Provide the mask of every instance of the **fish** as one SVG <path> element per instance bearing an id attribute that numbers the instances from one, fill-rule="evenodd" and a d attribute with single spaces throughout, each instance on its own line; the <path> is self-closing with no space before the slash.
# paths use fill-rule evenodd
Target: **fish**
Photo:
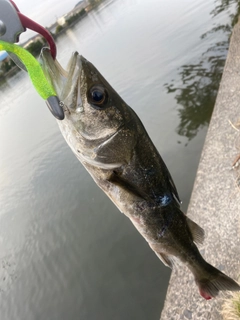
<path id="1" fill-rule="evenodd" d="M 65 119 L 58 122 L 61 133 L 76 156 L 92 177 L 95 182 L 105 193 L 125 216 L 129 218 L 139 232 L 143 236 L 157 256 L 165 265 L 171 268 L 179 261 L 185 264 L 193 275 L 201 296 L 207 300 L 217 296 L 221 290 L 239 291 L 240 287 L 238 283 L 205 261 L 196 245 L 204 241 L 204 230 L 180 210 L 181 201 L 174 182 L 162 158 L 150 138 L 139 117 L 126 103 L 92 64 L 77 52 L 73 53 L 66 69 L 63 69 L 57 60 L 53 60 L 48 49 L 43 49 L 41 53 L 41 63 L 46 76 L 56 90 L 65 114 Z"/>

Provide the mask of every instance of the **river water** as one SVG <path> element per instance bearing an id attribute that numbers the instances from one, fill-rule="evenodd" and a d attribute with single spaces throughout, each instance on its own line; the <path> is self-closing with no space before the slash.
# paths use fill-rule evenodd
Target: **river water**
<path id="1" fill-rule="evenodd" d="M 63 140 L 55 120 L 30 83 L 27 75 L 22 72 L 11 78 L 1 87 L 0 122 L 0 320 L 57 320 L 74 319 L 89 320 L 102 319 L 106 320 L 159 319 L 171 272 L 157 258 L 126 217 L 122 215 L 95 184 Z M 235 12 L 235 1 L 231 1 L 226 11 L 224 1 L 182 0 L 147 0 L 116 0 L 103 4 L 57 40 L 59 62 L 66 66 L 72 52 L 76 50 L 92 62 L 141 118 L 149 134 L 169 168 L 183 202 L 182 208 L 186 211 L 189 201 L 200 156 L 228 47 L 229 28 L 216 28 L 229 24 L 231 12 Z"/>

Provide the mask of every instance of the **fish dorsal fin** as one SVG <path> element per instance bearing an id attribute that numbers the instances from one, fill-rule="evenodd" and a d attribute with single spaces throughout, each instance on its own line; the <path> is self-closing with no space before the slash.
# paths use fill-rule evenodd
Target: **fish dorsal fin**
<path id="1" fill-rule="evenodd" d="M 196 223 L 190 219 L 191 218 L 186 217 L 186 220 L 191 233 L 193 238 L 193 241 L 197 244 L 202 244 L 204 240 L 204 230 Z"/>

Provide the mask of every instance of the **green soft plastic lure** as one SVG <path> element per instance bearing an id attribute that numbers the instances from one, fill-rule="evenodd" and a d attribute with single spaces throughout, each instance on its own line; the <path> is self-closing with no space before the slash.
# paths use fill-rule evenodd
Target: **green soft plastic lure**
<path id="1" fill-rule="evenodd" d="M 39 94 L 46 102 L 50 110 L 54 115 L 57 119 L 62 120 L 64 119 L 64 113 L 60 105 L 60 102 L 58 98 L 54 88 L 48 81 L 45 76 L 41 66 L 39 62 L 29 52 L 23 48 L 17 45 L 0 40 L 0 50 L 5 50 L 5 51 L 14 53 L 21 61 L 25 66 L 27 70 L 32 83 L 36 90 Z"/>

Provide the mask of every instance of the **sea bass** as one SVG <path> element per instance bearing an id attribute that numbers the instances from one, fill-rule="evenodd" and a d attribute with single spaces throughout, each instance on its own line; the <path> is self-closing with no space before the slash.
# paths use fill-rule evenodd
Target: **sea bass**
<path id="1" fill-rule="evenodd" d="M 180 202 L 178 192 L 171 176 L 163 160 L 148 135 L 142 123 L 136 114 L 122 99 L 93 65 L 76 52 L 72 56 L 66 71 L 54 60 L 46 48 L 41 54 L 42 64 L 47 77 L 54 87 L 62 103 L 66 118 L 58 123 L 61 131 L 67 143 L 97 184 L 107 195 L 119 209 L 123 213 L 129 218 L 140 233 L 146 240 L 151 248 L 165 265 L 172 268 L 175 257 L 185 263 L 192 273 L 201 294 L 206 300 L 216 296 L 220 290 L 240 290 L 240 286 L 233 280 L 205 261 L 201 255 L 196 245 L 203 242 L 204 230 L 184 214 L 180 209 Z"/>

